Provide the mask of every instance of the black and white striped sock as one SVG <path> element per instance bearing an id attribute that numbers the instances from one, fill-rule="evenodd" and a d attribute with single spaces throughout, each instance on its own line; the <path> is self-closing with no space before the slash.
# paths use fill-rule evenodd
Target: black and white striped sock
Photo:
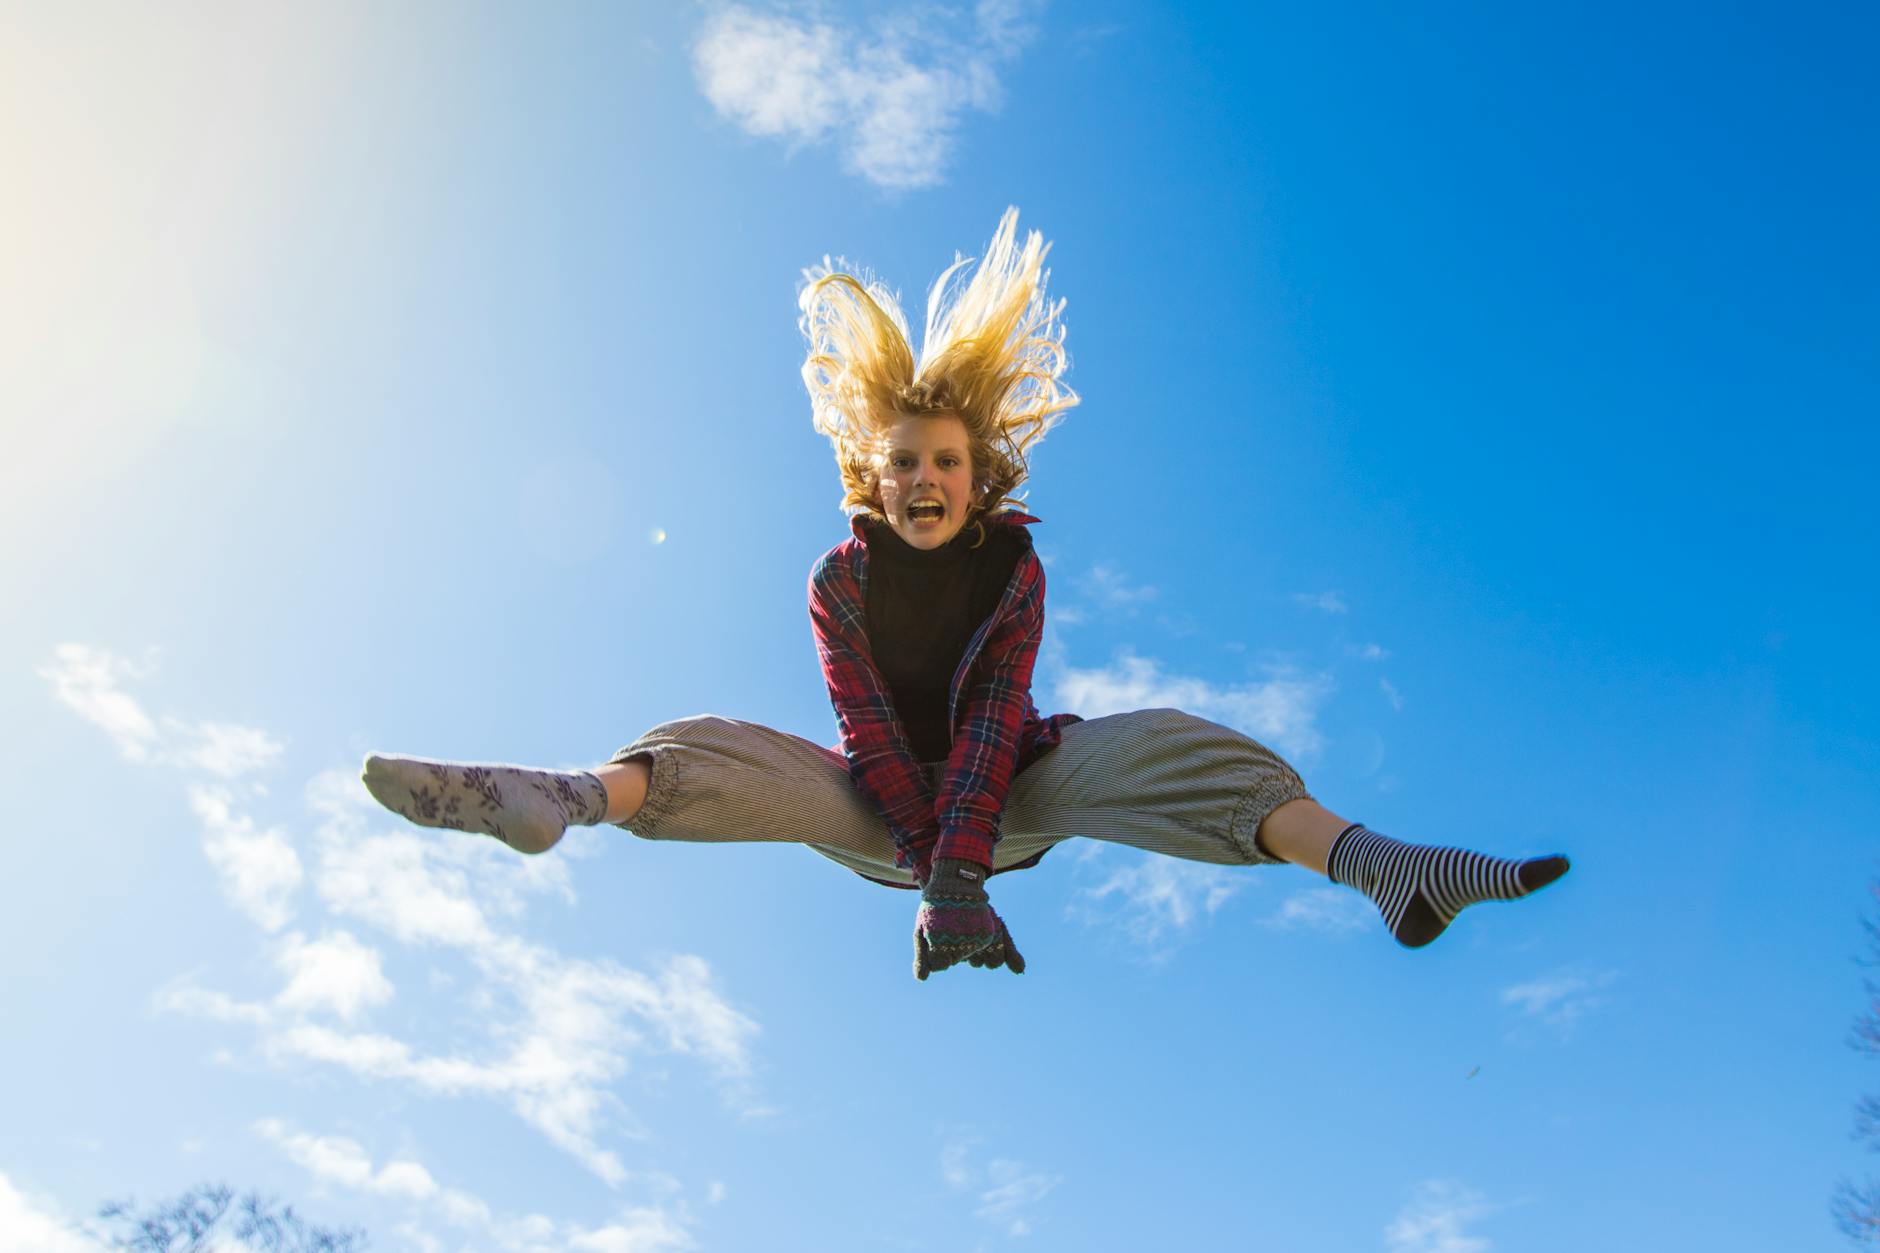
<path id="1" fill-rule="evenodd" d="M 1422 947 L 1437 938 L 1463 908 L 1483 900 L 1516 900 L 1556 880 L 1569 869 L 1569 860 L 1560 854 L 1517 861 L 1459 849 L 1406 844 L 1353 823 L 1336 838 L 1328 854 L 1328 875 L 1333 881 L 1355 887 L 1372 898 L 1395 938 L 1406 947 Z"/>

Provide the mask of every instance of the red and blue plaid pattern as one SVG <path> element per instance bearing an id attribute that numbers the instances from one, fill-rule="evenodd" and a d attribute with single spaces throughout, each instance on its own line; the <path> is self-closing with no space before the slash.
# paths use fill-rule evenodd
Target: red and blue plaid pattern
<path id="1" fill-rule="evenodd" d="M 809 580 L 809 609 L 822 670 L 829 689 L 851 778 L 887 823 L 897 848 L 897 863 L 924 879 L 935 858 L 957 858 L 991 868 L 1003 807 L 1013 776 L 1060 740 L 1062 727 L 1081 720 L 1070 713 L 1041 718 L 1031 698 L 1030 683 L 1043 628 L 1045 582 L 1041 563 L 1027 543 L 997 609 L 970 641 L 951 684 L 952 747 L 938 796 L 912 752 L 887 685 L 874 663 L 866 631 L 865 594 L 869 553 L 863 537 L 864 516 L 852 520 L 853 536 L 820 558 Z M 1030 525 L 1039 519 L 1014 510 L 987 516 L 986 525 Z"/>

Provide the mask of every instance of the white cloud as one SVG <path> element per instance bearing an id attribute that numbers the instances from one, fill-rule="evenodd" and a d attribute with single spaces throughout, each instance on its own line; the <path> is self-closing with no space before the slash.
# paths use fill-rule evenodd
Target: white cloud
<path id="1" fill-rule="evenodd" d="M 1149 708 L 1175 708 L 1233 727 L 1293 757 L 1308 759 L 1322 750 L 1323 738 L 1316 725 L 1317 710 L 1332 688 L 1329 675 L 1303 675 L 1289 669 L 1273 668 L 1265 682 L 1217 685 L 1202 679 L 1163 673 L 1158 663 L 1124 650 L 1109 668 L 1081 669 L 1064 664 L 1056 674 L 1054 704 L 1089 717 Z"/>
<path id="2" fill-rule="evenodd" d="M 685 1249 L 695 1247 L 695 1242 L 676 1217 L 667 1211 L 656 1207 L 639 1207 L 628 1210 L 616 1221 L 595 1229 L 570 1232 L 566 1247 L 577 1250 L 591 1250 L 595 1253 L 657 1253 L 661 1250 Z"/>
<path id="3" fill-rule="evenodd" d="M 445 1056 L 380 1031 L 344 1030 L 306 1020 L 293 1012 L 324 1007 L 345 1014 L 381 1000 L 377 956 L 347 934 L 310 945 L 290 936 L 279 961 L 291 980 L 271 1005 L 246 1004 L 186 983 L 172 987 L 158 999 L 161 1007 L 260 1027 L 264 1054 L 281 1063 L 307 1062 L 337 1067 L 365 1080 L 405 1084 L 441 1097 L 479 1096 L 503 1101 L 526 1122 L 609 1184 L 623 1183 L 629 1174 L 617 1154 L 600 1144 L 604 1118 L 618 1103 L 612 1087 L 628 1070 L 631 1057 L 658 1044 L 669 1051 L 700 1056 L 733 1087 L 746 1082 L 752 1069 L 749 1046 L 757 1025 L 720 997 L 708 963 L 692 955 L 674 956 L 651 976 L 604 961 L 572 960 L 517 937 L 485 931 L 446 932 L 480 975 L 470 994 L 488 1028 L 487 1039 L 457 1039 Z M 436 878 L 426 879 L 422 870 L 406 880 L 421 899 L 444 891 Z M 420 932 L 417 942 L 436 942 L 436 932 Z M 395 914 L 381 921 L 394 927 L 402 922 Z"/>
<path id="4" fill-rule="evenodd" d="M 282 746 L 261 730 L 234 724 L 207 722 L 192 724 L 166 718 L 165 725 L 180 742 L 171 750 L 173 759 L 179 764 L 192 766 L 226 779 L 265 767 L 281 754 Z"/>
<path id="5" fill-rule="evenodd" d="M 1153 586 L 1132 583 L 1119 571 L 1109 564 L 1098 564 L 1091 569 L 1089 574 L 1077 581 L 1079 588 L 1107 609 L 1133 611 L 1136 606 L 1153 599 L 1159 594 Z"/>
<path id="6" fill-rule="evenodd" d="M 965 110 L 993 111 L 1000 103 L 999 66 L 1016 55 L 1032 37 L 1026 0 L 980 0 L 971 16 L 949 9 L 902 10 L 865 34 L 827 22 L 761 13 L 739 4 L 723 8 L 708 19 L 692 54 L 699 86 L 718 113 L 755 136 L 784 139 L 793 146 L 833 141 L 840 149 L 845 168 L 885 188 L 904 189 L 939 183 Z"/>
<path id="7" fill-rule="evenodd" d="M 956 1139 L 943 1147 L 941 1155 L 941 1177 L 951 1188 L 978 1194 L 975 1215 L 1001 1228 L 1010 1237 L 1026 1236 L 1033 1230 L 1035 1210 L 1062 1181 L 1064 1177 L 1033 1168 L 1018 1160 L 994 1157 L 980 1167 L 975 1138 Z"/>
<path id="8" fill-rule="evenodd" d="M 1311 930 L 1332 934 L 1347 934 L 1367 929 L 1377 918 L 1377 910 L 1365 897 L 1347 888 L 1333 887 L 1300 890 L 1289 897 L 1275 914 L 1263 920 L 1266 925 L 1287 930 Z"/>
<path id="9" fill-rule="evenodd" d="M 647 1017 L 663 1027 L 668 1045 L 676 1051 L 701 1054 L 727 1075 L 743 1075 L 749 1073 L 748 1043 L 756 1025 L 724 1001 L 715 989 L 709 963 L 693 954 L 671 957 L 658 979 L 659 997 L 644 1009 Z"/>
<path id="10" fill-rule="evenodd" d="M 1380 689 L 1395 711 L 1401 712 L 1404 706 L 1403 698 L 1396 687 L 1388 679 L 1380 678 L 1379 683 Z"/>
<path id="11" fill-rule="evenodd" d="M 1371 661 L 1380 661 L 1389 657 L 1390 652 L 1377 643 L 1368 643 L 1360 647 L 1353 648 L 1351 651 L 1364 660 Z"/>
<path id="12" fill-rule="evenodd" d="M 255 1132 L 279 1147 L 289 1158 L 321 1181 L 378 1195 L 425 1201 L 440 1192 L 437 1184 L 425 1167 L 413 1161 L 394 1161 L 375 1172 L 368 1154 L 356 1141 L 340 1136 L 315 1136 L 293 1131 L 277 1119 L 263 1119 L 255 1124 Z"/>
<path id="13" fill-rule="evenodd" d="M 150 760 L 158 740 L 157 727 L 137 702 L 119 688 L 122 680 L 145 676 L 150 670 L 103 650 L 66 642 L 55 647 L 56 664 L 37 667 L 36 674 L 52 683 L 57 698 L 85 719 L 106 732 L 126 760 L 140 763 Z"/>
<path id="14" fill-rule="evenodd" d="M 1464 1229 L 1490 1212 L 1492 1208 L 1481 1194 L 1456 1184 L 1442 1181 L 1427 1181 L 1418 1187 L 1412 1199 L 1385 1229 L 1385 1240 L 1390 1253 L 1488 1253 L 1492 1245 L 1486 1238 L 1468 1233 Z"/>
<path id="15" fill-rule="evenodd" d="M 61 1217 L 51 1203 L 28 1195 L 17 1189 L 4 1173 L 0 1173 L 0 1253 L 95 1253 L 101 1246 L 83 1235 L 77 1227 Z"/>
<path id="16" fill-rule="evenodd" d="M 289 936 L 275 960 L 289 981 L 275 997 L 275 1003 L 286 1010 L 304 1013 L 325 1010 L 350 1021 L 363 1010 L 387 1002 L 393 995 L 393 987 L 383 975 L 379 953 L 343 930 L 309 942 L 296 935 Z"/>
<path id="17" fill-rule="evenodd" d="M 316 891 L 329 910 L 384 929 L 402 943 L 470 947 L 488 945 L 493 939 L 492 929 L 471 889 L 469 870 L 460 855 L 473 838 L 451 832 L 425 833 L 409 830 L 360 838 L 338 835 L 327 828 L 317 840 Z"/>
<path id="18" fill-rule="evenodd" d="M 268 1024 L 274 1020 L 274 1015 L 266 1005 L 237 1001 L 220 992 L 199 987 L 191 979 L 183 978 L 159 989 L 152 999 L 155 1007 L 160 1010 L 208 1018 L 221 1022 L 242 1023 L 259 1026 Z"/>
<path id="19" fill-rule="evenodd" d="M 557 1221 L 540 1214 L 498 1216 L 489 1204 L 471 1193 L 441 1185 L 421 1162 L 399 1158 L 376 1168 L 368 1151 L 353 1139 L 337 1135 L 317 1136 L 298 1131 L 275 1119 L 262 1119 L 253 1129 L 313 1176 L 318 1182 L 407 1203 L 414 1216 L 397 1228 L 404 1240 L 421 1248 L 441 1248 L 445 1245 L 420 1224 L 425 1216 L 486 1236 L 497 1247 L 522 1253 L 544 1253 L 548 1250 L 594 1250 L 598 1253 L 653 1253 L 694 1247 L 686 1208 L 669 1209 L 650 1205 L 625 1207 L 615 1218 L 595 1228 Z"/>
<path id="20" fill-rule="evenodd" d="M 1600 991 L 1618 979 L 1618 971 L 1583 973 L 1563 970 L 1540 978 L 1508 987 L 1500 995 L 1501 1004 L 1516 1006 L 1526 1017 L 1566 1031 L 1574 1027 L 1585 1014 L 1606 1002 Z"/>
<path id="21" fill-rule="evenodd" d="M 1061 1181 L 1061 1177 L 1029 1169 L 1022 1163 L 1006 1159 L 994 1159 L 988 1166 L 988 1177 L 994 1182 L 982 1192 L 976 1215 L 1003 1227 L 1010 1236 L 1024 1236 L 1032 1231 L 1032 1222 L 1027 1212 L 1037 1206 Z"/>
<path id="22" fill-rule="evenodd" d="M 127 680 L 146 678 L 154 671 L 154 660 L 138 664 L 103 649 L 75 643 L 57 645 L 54 663 L 36 668 L 36 673 L 52 684 L 56 698 L 108 735 L 124 759 L 137 763 L 178 765 L 207 772 L 226 779 L 261 768 L 279 756 L 283 747 L 261 730 L 235 724 L 212 722 L 194 723 L 168 716 L 156 720 L 121 686 Z"/>
<path id="23" fill-rule="evenodd" d="M 217 872 L 226 898 L 263 928 L 275 932 L 286 926 L 294 914 L 289 900 L 302 881 L 302 867 L 297 853 L 282 832 L 273 829 L 258 832 L 250 819 L 233 811 L 233 798 L 222 788 L 191 786 L 188 792 L 191 807 L 207 829 L 202 850 Z"/>
<path id="24" fill-rule="evenodd" d="M 441 1094 L 479 1093 L 505 1100 L 517 1114 L 607 1182 L 621 1183 L 628 1174 L 616 1154 L 599 1146 L 603 1118 L 616 1101 L 611 1091 L 634 1053 L 656 1046 L 702 1057 L 725 1082 L 740 1084 L 751 1074 L 750 1046 L 757 1024 L 726 1002 L 716 989 L 709 963 L 691 954 L 672 957 L 651 975 L 604 961 L 574 960 L 497 928 L 487 905 L 501 893 L 489 884 L 524 859 L 508 856 L 494 843 L 441 832 L 442 839 L 410 832 L 365 836 L 346 807 L 327 805 L 331 820 L 316 834 L 318 894 L 334 912 L 382 929 L 406 943 L 459 949 L 478 975 L 473 994 L 484 999 L 491 1034 L 479 1058 L 460 1041 L 450 1057 L 430 1057 L 402 1041 L 374 1033 L 343 1033 L 301 1025 L 270 1041 L 277 1051 L 342 1067 L 367 1078 L 404 1082 Z"/>
<path id="25" fill-rule="evenodd" d="M 952 1188 L 965 1188 L 970 1184 L 972 1177 L 970 1153 L 974 1143 L 967 1141 L 955 1141 L 943 1146 L 940 1158 L 941 1174 L 944 1181 Z"/>
<path id="26" fill-rule="evenodd" d="M 378 930 L 394 942 L 427 949 L 426 966 L 439 968 L 438 949 L 461 958 L 468 971 L 435 990 L 457 989 L 482 1035 L 451 1037 L 446 1053 L 355 1023 L 393 996 L 378 950 L 351 929 L 327 926 L 317 940 L 297 931 L 282 935 L 273 953 L 283 983 L 272 997 L 241 1000 L 182 977 L 156 993 L 157 1007 L 256 1029 L 262 1054 L 280 1064 L 333 1066 L 372 1081 L 400 1083 L 437 1096 L 497 1099 L 611 1185 L 629 1177 L 619 1157 L 601 1144 L 609 1116 L 622 1105 L 613 1089 L 636 1055 L 659 1050 L 701 1058 L 733 1097 L 742 1095 L 753 1071 L 750 1049 L 757 1025 L 722 998 L 706 960 L 682 953 L 643 973 L 612 962 L 569 959 L 507 927 L 533 896 L 548 893 L 573 901 L 567 857 L 519 859 L 492 840 L 451 832 L 417 832 L 376 809 L 350 771 L 333 770 L 314 776 L 304 793 L 317 822 L 310 844 L 316 898 L 335 919 Z M 253 768 L 279 751 L 263 731 L 170 718 L 152 720 L 118 684 L 149 672 L 99 649 L 64 644 L 55 665 L 42 670 L 63 702 L 114 737 L 127 757 L 184 771 L 227 775 Z M 293 919 L 292 898 L 306 875 L 297 846 L 281 829 L 259 829 L 224 786 L 191 783 L 188 801 L 204 829 L 203 847 L 229 901 L 265 931 L 281 933 Z M 576 1234 L 598 1247 L 679 1248 L 672 1228 L 637 1210 L 603 1228 Z M 422 1188 L 416 1175 L 400 1168 L 383 1185 Z"/>
<path id="27" fill-rule="evenodd" d="M 1336 591 L 1327 591 L 1316 593 L 1293 593 L 1293 600 L 1301 606 L 1332 614 L 1343 614 L 1348 612 L 1348 606 L 1341 593 Z"/>
<path id="28" fill-rule="evenodd" d="M 316 889 L 329 908 L 408 943 L 456 949 L 475 967 L 481 1015 L 491 1022 L 491 1037 L 480 1058 L 459 1044 L 451 1057 L 431 1057 L 392 1037 L 298 1025 L 270 1040 L 273 1051 L 338 1066 L 371 1079 L 407 1082 L 442 1095 L 481 1093 L 506 1101 L 523 1119 L 611 1184 L 627 1178 L 618 1156 L 600 1147 L 603 1118 L 615 1100 L 610 1089 L 628 1068 L 628 1056 L 653 1045 L 702 1058 L 726 1081 L 748 1078 L 755 1023 L 723 1000 L 706 960 L 681 953 L 650 976 L 607 961 L 576 961 L 495 927 L 491 897 L 501 894 L 486 884 L 520 861 L 489 842 L 446 832 L 446 839 L 409 831 L 364 836 L 347 805 L 331 803 L 331 792 L 318 788 L 330 818 L 317 835 Z"/>
<path id="29" fill-rule="evenodd" d="M 1187 930 L 1199 917 L 1213 914 L 1248 883 L 1244 870 L 1184 861 L 1156 854 L 1138 853 L 1135 864 L 1114 869 L 1099 885 L 1079 893 L 1080 903 L 1072 908 L 1092 921 L 1106 915 L 1098 906 L 1114 903 L 1118 917 L 1136 943 L 1153 948 L 1170 932 Z M 1150 952 L 1152 958 L 1167 955 L 1159 952 Z"/>

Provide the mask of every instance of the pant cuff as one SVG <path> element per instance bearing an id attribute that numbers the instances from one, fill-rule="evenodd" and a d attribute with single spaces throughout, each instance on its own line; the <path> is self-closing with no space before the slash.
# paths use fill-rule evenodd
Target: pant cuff
<path id="1" fill-rule="evenodd" d="M 1230 826 L 1230 835 L 1238 849 L 1246 856 L 1248 864 L 1282 864 L 1285 860 L 1270 853 L 1259 841 L 1257 835 L 1259 827 L 1266 817 L 1281 805 L 1296 799 L 1312 799 L 1303 782 L 1295 775 L 1289 773 L 1263 779 L 1245 794 L 1235 809 Z"/>
<path id="2" fill-rule="evenodd" d="M 670 745 L 650 746 L 637 741 L 617 751 L 608 764 L 620 764 L 637 757 L 650 759 L 650 776 L 646 797 L 632 818 L 612 824 L 642 838 L 660 839 L 659 829 L 682 794 L 679 779 L 682 767 L 679 754 L 672 751 Z"/>

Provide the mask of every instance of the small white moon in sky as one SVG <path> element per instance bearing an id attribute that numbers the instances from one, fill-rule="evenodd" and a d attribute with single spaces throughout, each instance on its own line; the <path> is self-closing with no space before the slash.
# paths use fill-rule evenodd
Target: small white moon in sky
<path id="1" fill-rule="evenodd" d="M 664 543 L 667 538 L 667 534 L 664 529 L 655 527 L 649 533 L 649 542 L 654 545 L 658 545 Z"/>

